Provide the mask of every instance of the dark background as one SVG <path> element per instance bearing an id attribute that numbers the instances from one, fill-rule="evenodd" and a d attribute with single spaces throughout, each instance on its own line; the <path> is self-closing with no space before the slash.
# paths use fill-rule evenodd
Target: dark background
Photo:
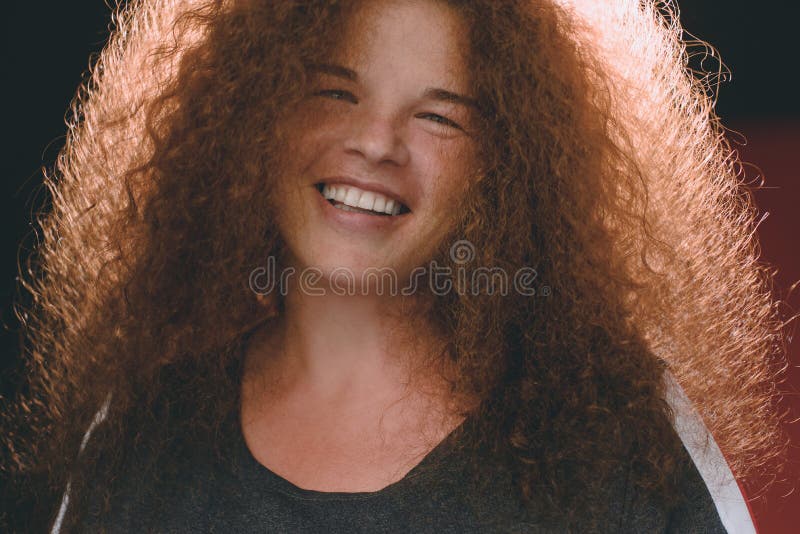
<path id="1" fill-rule="evenodd" d="M 10 2 L 3 6 L 3 58 L 2 108 L 5 141 L 2 145 L 2 206 L 2 260 L 0 266 L 0 332 L 0 392 L 7 396 L 19 384 L 18 325 L 10 304 L 17 291 L 15 276 L 36 238 L 31 232 L 32 213 L 46 206 L 47 192 L 41 188 L 41 167 L 51 167 L 64 141 L 66 112 L 78 86 L 87 73 L 91 55 L 100 51 L 107 37 L 111 10 L 102 0 L 82 0 L 78 2 Z M 776 288 L 797 311 L 800 307 L 797 292 L 786 293 L 792 282 L 800 279 L 800 253 L 797 246 L 797 234 L 800 229 L 798 169 L 800 145 L 800 107 L 797 96 L 797 10 L 792 3 L 696 0 L 680 2 L 682 23 L 687 31 L 715 46 L 732 74 L 720 87 L 717 111 L 724 124 L 742 134 L 730 137 L 736 143 L 744 161 L 754 164 L 745 171 L 752 178 L 764 175 L 767 187 L 754 193 L 761 214 L 769 212 L 768 218 L 759 226 L 763 260 L 779 267 Z M 800 488 L 789 497 L 781 498 L 781 487 L 750 502 L 760 533 L 789 532 L 800 522 Z M 797 393 L 800 388 L 798 343 L 794 343 L 789 383 L 782 386 L 787 394 L 785 406 L 800 417 Z M 800 445 L 797 424 L 788 428 Z M 705 68 L 714 68 L 715 59 L 706 59 Z"/>

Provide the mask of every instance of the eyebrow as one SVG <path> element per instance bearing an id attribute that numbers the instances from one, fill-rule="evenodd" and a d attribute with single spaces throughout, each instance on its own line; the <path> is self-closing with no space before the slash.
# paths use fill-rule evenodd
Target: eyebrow
<path id="1" fill-rule="evenodd" d="M 428 87 L 423 93 L 423 97 L 435 100 L 462 105 L 468 107 L 478 109 L 477 101 L 473 98 L 440 88 L 434 88 Z M 316 63 L 308 66 L 310 70 L 316 72 L 320 72 L 339 77 L 354 82 L 358 82 L 358 76 L 356 72 L 341 65 L 325 63 Z"/>

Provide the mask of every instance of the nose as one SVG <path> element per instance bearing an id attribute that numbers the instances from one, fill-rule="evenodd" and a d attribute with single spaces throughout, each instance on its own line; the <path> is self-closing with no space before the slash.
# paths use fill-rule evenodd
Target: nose
<path id="1" fill-rule="evenodd" d="M 346 152 L 358 155 L 375 165 L 387 162 L 400 166 L 404 166 L 410 158 L 409 148 L 403 138 L 401 129 L 388 114 L 363 109 L 358 113 L 354 114 L 348 130 L 344 145 Z"/>

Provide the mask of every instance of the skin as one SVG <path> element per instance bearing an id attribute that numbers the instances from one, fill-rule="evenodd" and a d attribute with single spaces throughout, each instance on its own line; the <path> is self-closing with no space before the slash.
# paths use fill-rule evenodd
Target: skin
<path id="1" fill-rule="evenodd" d="M 323 272 L 322 284 L 329 283 L 332 269 L 345 266 L 358 277 L 366 267 L 392 267 L 402 283 L 415 265 L 423 265 L 452 223 L 451 207 L 467 186 L 474 171 L 476 143 L 469 133 L 474 113 L 468 106 L 422 96 L 430 86 L 469 96 L 469 75 L 461 52 L 465 49 L 463 22 L 446 6 L 429 1 L 405 2 L 382 0 L 358 11 L 350 21 L 344 45 L 333 53 L 330 63 L 344 66 L 358 74 L 357 82 L 323 72 L 314 77 L 312 91 L 287 119 L 292 158 L 281 181 L 278 226 L 291 254 L 286 262 L 298 270 L 312 266 Z M 405 325 L 402 314 L 392 313 L 399 297 L 359 287 L 355 295 L 311 295 L 301 290 L 294 276 L 285 299 L 285 313 L 254 336 L 246 351 L 241 413 L 243 435 L 256 460 L 300 487 L 322 491 L 376 491 L 401 478 L 464 419 L 452 415 L 441 384 L 433 373 L 414 374 L 415 363 L 441 348 L 442 341 L 430 332 L 414 331 L 413 341 L 394 334 Z M 315 184 L 325 177 L 347 175 L 382 183 L 403 195 L 412 211 L 389 230 L 369 228 L 358 231 L 335 224 L 320 208 Z"/>

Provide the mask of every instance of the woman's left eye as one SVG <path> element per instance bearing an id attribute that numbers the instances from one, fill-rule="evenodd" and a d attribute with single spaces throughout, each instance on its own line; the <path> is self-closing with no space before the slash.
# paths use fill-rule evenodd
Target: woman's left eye
<path id="1" fill-rule="evenodd" d="M 429 113 L 425 113 L 420 115 L 421 118 L 430 118 L 435 122 L 446 126 L 450 126 L 462 130 L 461 126 L 447 118 L 437 114 Z"/>

